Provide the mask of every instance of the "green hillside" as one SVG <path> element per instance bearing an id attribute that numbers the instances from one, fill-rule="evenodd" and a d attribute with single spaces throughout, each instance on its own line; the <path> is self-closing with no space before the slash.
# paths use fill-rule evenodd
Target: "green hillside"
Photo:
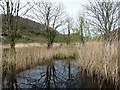
<path id="1" fill-rule="evenodd" d="M 16 42 L 18 43 L 21 42 L 25 43 L 32 42 L 39 42 L 43 43 L 47 42 L 47 39 L 45 35 L 47 34 L 47 33 L 44 28 L 45 26 L 36 22 L 25 18 L 20 17 L 18 18 L 19 22 L 18 25 L 19 23 L 18 27 L 19 25 L 18 30 L 16 38 Z M 62 42 L 64 39 L 65 35 L 60 34 L 57 30 L 56 32 L 55 30 L 56 34 L 55 42 Z M 4 31 L 4 28 L 5 18 L 3 15 L 2 20 L 3 26 L 3 30 L 2 34 L 4 38 L 4 43 L 7 43 L 7 38 L 6 40 L 7 35 Z"/>
<path id="2" fill-rule="evenodd" d="M 47 33 L 44 28 L 45 26 L 34 21 L 30 20 L 26 18 L 19 17 L 18 19 L 19 21 L 18 30 L 16 38 L 16 42 L 18 43 L 22 42 L 23 43 L 35 42 L 46 43 L 47 41 L 47 39 L 45 35 L 47 34 Z M 65 35 L 59 33 L 59 32 L 55 30 L 56 33 L 55 42 L 67 42 L 68 38 L 67 39 L 67 35 L 63 34 Z M 3 15 L 2 20 L 3 30 L 2 34 L 4 38 L 3 39 L 3 43 L 8 43 L 7 34 L 5 32 L 5 24 L 4 26 L 5 20 L 6 19 Z M 70 41 L 73 42 L 77 42 L 75 41 L 79 42 L 80 40 L 80 36 L 78 34 L 74 33 L 75 34 L 71 34 L 69 38 Z M 120 29 L 116 29 L 118 30 L 115 30 L 112 32 L 115 39 L 116 37 L 116 32 L 120 33 L 120 32 L 117 31 L 120 31 Z M 91 37 L 85 37 L 83 38 L 87 40 L 87 39 Z M 94 37 L 97 38 L 99 37 Z"/>

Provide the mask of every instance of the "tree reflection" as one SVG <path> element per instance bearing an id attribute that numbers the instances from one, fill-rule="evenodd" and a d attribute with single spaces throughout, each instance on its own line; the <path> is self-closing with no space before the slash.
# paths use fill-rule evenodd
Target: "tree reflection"
<path id="1" fill-rule="evenodd" d="M 46 82 L 46 88 L 55 87 L 56 89 L 57 85 L 56 85 L 56 81 L 58 80 L 57 76 L 56 76 L 56 71 L 55 68 L 53 64 L 52 66 L 47 66 L 47 70 L 46 70 L 46 78 L 45 78 L 45 82 Z M 53 85 L 51 85 L 52 83 Z M 54 85 L 54 86 L 53 85 Z"/>
<path id="2" fill-rule="evenodd" d="M 39 66 L 35 68 L 30 70 L 24 71 L 17 75 L 15 81 L 14 80 L 15 85 L 14 85 L 16 89 L 25 88 L 34 88 L 32 89 L 45 88 L 49 89 L 52 88 L 69 88 L 76 87 L 80 86 L 79 79 L 79 72 L 74 72 L 77 71 L 75 67 L 77 66 L 73 65 L 73 62 L 70 61 L 65 64 L 64 65 L 63 61 L 51 61 L 51 64 L 50 62 L 47 64 L 43 66 Z"/>

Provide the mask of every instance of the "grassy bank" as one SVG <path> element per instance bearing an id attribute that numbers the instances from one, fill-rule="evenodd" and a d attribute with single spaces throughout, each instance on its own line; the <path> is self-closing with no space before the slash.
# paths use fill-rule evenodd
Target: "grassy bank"
<path id="1" fill-rule="evenodd" d="M 16 45 L 16 68 L 17 72 L 24 71 L 22 70 L 28 69 L 34 67 L 38 65 L 41 65 L 45 63 L 43 62 L 48 62 L 55 59 L 64 59 L 75 58 L 76 52 L 76 48 L 72 49 L 74 48 L 67 47 L 67 45 L 63 44 L 65 45 L 54 44 L 52 48 L 48 49 L 47 50 L 47 45 L 45 44 L 41 44 L 37 45 Z M 5 48 L 7 49 L 4 49 L 3 58 L 3 68 L 7 68 L 7 64 L 9 63 L 9 48 Z"/>
<path id="2" fill-rule="evenodd" d="M 111 82 L 116 85 L 118 85 L 119 76 L 118 75 L 118 47 L 118 43 L 112 43 L 111 47 L 107 44 L 102 43 L 104 42 L 87 42 L 85 45 L 81 46 L 79 51 L 78 52 L 79 56 L 78 58 L 79 66 L 81 67 L 82 71 L 82 72 L 86 72 L 87 75 L 92 77 L 96 78 L 100 85 L 101 85 L 106 81 Z"/>

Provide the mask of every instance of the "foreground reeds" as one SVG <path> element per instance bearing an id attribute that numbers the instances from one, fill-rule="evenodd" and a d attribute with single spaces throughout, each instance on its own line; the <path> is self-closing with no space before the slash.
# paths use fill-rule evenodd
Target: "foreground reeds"
<path id="1" fill-rule="evenodd" d="M 109 44 L 105 44 L 102 42 L 88 42 L 86 43 L 80 47 L 79 52 L 78 50 L 79 55 L 78 59 L 79 65 L 81 68 L 83 73 L 84 71 L 86 72 L 88 76 L 92 76 L 97 78 L 100 85 L 101 83 L 101 86 L 106 79 L 109 83 L 109 81 L 117 85 L 118 83 L 119 76 L 118 75 L 118 48 L 117 43 L 112 43 L 111 46 Z"/>
<path id="2" fill-rule="evenodd" d="M 75 58 L 75 56 L 76 50 L 72 49 L 73 48 L 68 47 L 65 45 L 60 46 L 58 45 L 54 45 L 52 48 L 48 49 L 47 50 L 47 45 L 45 44 L 41 45 L 43 44 L 41 44 L 37 46 L 28 46 L 22 47 L 24 46 L 20 47 L 16 47 L 16 71 L 19 72 L 24 70 L 27 69 L 34 67 L 38 65 L 41 65 L 52 60 L 55 59 L 62 59 Z M 9 59 L 10 55 L 9 57 L 10 51 L 9 53 L 9 48 L 5 49 L 7 50 L 3 50 L 6 52 L 3 52 L 3 69 L 6 68 L 7 68 L 7 64 L 9 63 Z"/>
<path id="3" fill-rule="evenodd" d="M 48 65 L 50 61 L 56 59 L 64 59 L 77 58 L 78 63 L 79 67 L 81 67 L 80 69 L 82 72 L 88 74 L 86 75 L 94 78 L 92 79 L 97 79 L 97 81 L 101 86 L 104 82 L 105 81 L 111 82 L 115 85 L 118 86 L 119 75 L 118 74 L 118 43 L 116 42 L 112 43 L 111 46 L 102 42 L 87 42 L 83 45 L 77 44 L 78 45 L 73 44 L 72 46 L 68 46 L 64 44 L 65 45 L 60 45 L 54 44 L 52 48 L 48 49 L 47 50 L 47 45 L 43 44 L 36 46 L 28 46 L 16 47 L 16 71 L 17 73 L 24 70 L 34 67 L 38 65 L 43 65 L 44 63 L 48 63 Z M 6 70 L 7 68 L 7 64 L 9 63 L 8 58 L 9 60 L 9 49 L 5 49 L 6 52 L 4 53 L 3 60 L 3 70 Z"/>

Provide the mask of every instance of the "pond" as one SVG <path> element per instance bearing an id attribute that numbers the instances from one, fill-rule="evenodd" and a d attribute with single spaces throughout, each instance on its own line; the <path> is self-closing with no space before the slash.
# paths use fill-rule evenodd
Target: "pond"
<path id="1" fill-rule="evenodd" d="M 23 71 L 17 74 L 15 78 L 16 78 L 16 81 L 14 87 L 16 84 L 17 88 L 23 89 L 26 88 L 31 88 L 35 89 L 40 88 L 79 88 L 83 87 L 82 82 L 83 81 L 81 77 L 80 71 L 77 65 L 76 60 L 55 60 L 48 63 L 46 63 L 43 65 L 37 66 L 28 70 Z M 3 88 L 7 88 L 8 87 L 7 84 L 8 81 L 6 80 L 4 80 L 3 84 Z"/>
<path id="2" fill-rule="evenodd" d="M 38 66 L 29 70 L 27 70 L 22 72 L 17 75 L 17 81 L 20 81 L 16 83 L 18 84 L 17 85 L 22 88 L 76 88 L 80 87 L 81 83 L 80 73 L 76 64 L 75 60 L 68 62 L 66 62 L 62 60 L 57 60 L 53 62 L 51 62 L 51 64 L 44 65 Z"/>
<path id="3" fill-rule="evenodd" d="M 20 88 L 20 90 L 23 89 L 21 90 L 28 88 L 26 89 L 32 88 L 33 90 L 35 89 L 48 88 L 46 89 L 55 88 L 62 88 L 60 89 L 67 88 L 78 88 L 76 89 L 81 88 L 99 88 L 99 85 L 95 82 L 93 82 L 93 79 L 88 77 L 84 74 L 83 75 L 80 71 L 80 68 L 78 67 L 77 62 L 76 60 L 52 60 L 54 61 L 47 62 L 42 65 L 38 66 L 35 67 L 21 72 L 16 75 L 15 77 L 15 81 L 13 86 L 19 90 Z M 8 87 L 8 82 L 6 78 L 3 82 L 3 89 L 9 88 Z"/>

